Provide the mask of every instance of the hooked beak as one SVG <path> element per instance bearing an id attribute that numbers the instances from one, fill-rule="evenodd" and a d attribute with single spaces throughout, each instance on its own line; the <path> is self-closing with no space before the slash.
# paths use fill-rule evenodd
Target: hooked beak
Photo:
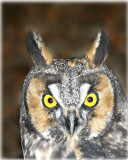
<path id="1" fill-rule="evenodd" d="M 68 114 L 68 115 L 67 123 L 69 124 L 67 124 L 69 131 L 71 138 L 73 135 L 75 130 L 76 124 L 77 126 L 77 121 L 76 114 L 74 110 L 70 110 Z"/>

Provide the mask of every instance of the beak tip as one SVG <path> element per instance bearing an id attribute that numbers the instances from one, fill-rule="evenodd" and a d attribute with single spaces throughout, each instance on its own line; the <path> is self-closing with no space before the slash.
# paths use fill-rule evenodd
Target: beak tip
<path id="1" fill-rule="evenodd" d="M 70 138 L 74 137 L 73 136 L 73 132 L 71 135 L 70 133 Z"/>
<path id="2" fill-rule="evenodd" d="M 70 132 L 70 137 L 74 136 L 73 135 L 73 132 Z"/>

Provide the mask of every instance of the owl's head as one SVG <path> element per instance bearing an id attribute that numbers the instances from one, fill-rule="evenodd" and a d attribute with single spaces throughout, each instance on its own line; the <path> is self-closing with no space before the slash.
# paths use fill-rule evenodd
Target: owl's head
<path id="1" fill-rule="evenodd" d="M 49 139 L 50 137 L 54 138 L 59 141 L 62 137 L 71 137 L 76 136 L 79 138 L 89 139 L 95 137 L 97 137 L 104 134 L 104 130 L 110 126 L 112 122 L 113 117 L 116 112 L 116 105 L 115 103 L 117 95 L 118 94 L 115 87 L 115 83 L 118 82 L 117 79 L 112 72 L 104 63 L 109 51 L 109 37 L 105 31 L 100 31 L 97 36 L 96 40 L 89 51 L 86 56 L 82 58 L 60 59 L 54 59 L 49 49 L 47 48 L 40 35 L 34 32 L 29 32 L 27 35 L 27 47 L 35 66 L 28 75 L 25 81 L 24 88 L 24 105 L 25 103 L 24 113 L 25 111 L 27 116 L 26 123 L 28 120 L 30 124 L 27 126 L 31 129 L 33 128 L 36 132 L 41 134 L 44 137 Z M 117 90 L 119 89 L 118 84 L 116 84 Z"/>

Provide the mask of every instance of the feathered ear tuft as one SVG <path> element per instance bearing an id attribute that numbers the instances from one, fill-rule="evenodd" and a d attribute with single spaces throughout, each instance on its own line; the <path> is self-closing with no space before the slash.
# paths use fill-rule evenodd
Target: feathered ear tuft
<path id="1" fill-rule="evenodd" d="M 105 60 L 107 58 L 110 47 L 110 42 L 109 37 L 106 31 L 103 30 L 99 31 L 99 32 L 95 41 L 94 42 L 94 43 L 91 48 L 88 54 L 87 55 L 90 63 L 92 63 L 89 65 L 94 65 L 96 66 L 102 64 Z"/>
<path id="2" fill-rule="evenodd" d="M 37 66 L 42 67 L 47 66 L 45 65 L 50 65 L 52 60 L 52 57 L 50 51 L 48 49 L 45 45 L 43 41 L 41 36 L 38 33 L 34 32 L 28 32 L 26 38 L 26 40 L 27 48 L 31 56 L 33 61 Z"/>

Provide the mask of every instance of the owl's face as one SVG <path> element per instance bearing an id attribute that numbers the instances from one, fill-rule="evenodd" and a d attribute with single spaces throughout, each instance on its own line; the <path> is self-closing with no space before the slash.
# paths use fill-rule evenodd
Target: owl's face
<path id="1" fill-rule="evenodd" d="M 29 79 L 29 83 L 27 87 L 26 97 L 27 105 L 27 111 L 29 115 L 31 123 L 35 130 L 39 133 L 44 137 L 48 139 L 53 139 L 57 141 L 61 140 L 62 137 L 74 137 L 77 139 L 89 139 L 100 136 L 104 134 L 104 130 L 110 126 L 112 120 L 114 108 L 114 92 L 110 78 L 109 70 L 103 63 L 107 56 L 109 45 L 109 40 L 107 34 L 103 31 L 98 33 L 98 35 L 88 55 L 84 58 L 60 59 L 53 59 L 49 51 L 46 47 L 41 38 L 39 34 L 33 33 L 28 33 L 27 40 L 27 46 L 29 51 L 36 66 L 31 75 Z M 54 134 L 55 131 L 59 134 Z"/>

